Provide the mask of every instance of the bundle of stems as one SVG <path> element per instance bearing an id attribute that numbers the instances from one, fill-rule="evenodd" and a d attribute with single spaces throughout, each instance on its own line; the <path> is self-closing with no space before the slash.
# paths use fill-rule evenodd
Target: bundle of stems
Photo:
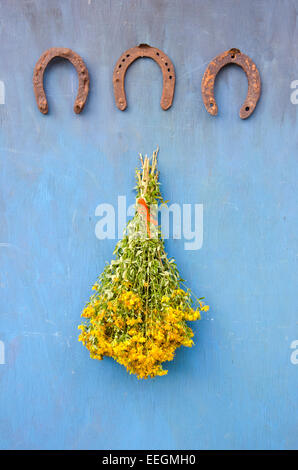
<path id="1" fill-rule="evenodd" d="M 136 169 L 137 193 L 135 216 L 127 223 L 123 238 L 118 242 L 114 251 L 115 258 L 105 268 L 93 287 L 94 292 L 81 314 L 87 321 L 78 327 L 81 331 L 79 338 L 89 351 L 92 358 L 101 360 L 105 356 L 109 356 L 126 367 L 127 371 L 143 378 L 165 375 L 168 371 L 162 368 L 162 363 L 173 359 L 177 348 L 181 346 L 193 347 L 193 332 L 186 322 L 200 319 L 202 311 L 206 311 L 210 308 L 203 303 L 203 298 L 195 299 L 190 290 L 184 288 L 184 281 L 180 276 L 174 259 L 167 256 L 160 228 L 157 223 L 157 206 L 164 202 L 161 195 L 157 167 L 158 148 L 153 154 L 151 161 L 147 156 L 140 155 L 141 169 Z"/>

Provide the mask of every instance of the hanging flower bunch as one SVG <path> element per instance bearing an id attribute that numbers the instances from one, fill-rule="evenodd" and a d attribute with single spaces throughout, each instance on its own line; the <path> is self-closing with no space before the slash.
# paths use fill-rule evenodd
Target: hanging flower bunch
<path id="1" fill-rule="evenodd" d="M 157 167 L 157 150 L 153 154 L 151 164 L 148 157 L 141 157 L 141 170 L 136 170 L 137 186 L 136 214 L 128 223 L 122 240 L 117 243 L 114 253 L 115 257 L 106 267 L 93 287 L 94 293 L 81 314 L 87 321 L 79 326 L 80 332 L 79 339 L 90 352 L 91 358 L 102 360 L 104 356 L 110 356 L 125 367 L 129 373 L 137 374 L 138 379 L 164 375 L 169 371 L 163 369 L 162 362 L 173 360 L 176 348 L 183 346 L 191 347 L 193 343 L 193 332 L 186 322 L 200 319 L 201 311 L 206 311 L 210 308 L 202 302 L 203 298 L 197 299 L 194 307 L 190 290 L 185 290 L 174 260 L 167 257 L 160 229 L 157 224 L 157 203 L 163 203 L 159 187 Z"/>

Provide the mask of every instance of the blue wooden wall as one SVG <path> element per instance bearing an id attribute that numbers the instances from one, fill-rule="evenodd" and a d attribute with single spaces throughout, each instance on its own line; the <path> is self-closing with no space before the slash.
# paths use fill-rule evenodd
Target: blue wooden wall
<path id="1" fill-rule="evenodd" d="M 196 449 L 282 449 L 297 448 L 297 386 L 298 366 L 291 358 L 293 341 L 298 340 L 297 309 L 297 175 L 297 109 L 290 84 L 298 78 L 298 1 L 234 0 L 63 0 L 1 0 L 0 35 L 0 79 L 6 89 L 0 105 L 0 341 L 5 350 L 5 363 L 0 365 L 0 448 L 28 449 L 137 449 L 141 448 Z M 115 240 L 97 240 L 95 208 L 102 203 L 116 204 L 119 195 L 127 195 L 128 204 L 134 203 L 134 174 L 138 152 L 149 153 L 159 144 L 162 192 L 171 202 L 204 204 L 204 240 L 201 250 L 185 251 L 183 240 L 167 240 L 167 253 L 176 257 L 181 273 L 195 293 L 205 297 L 212 308 L 195 327 L 196 347 L 179 350 L 167 376 L 143 382 L 127 374 L 123 367 L 108 359 L 94 362 L 76 338 L 81 310 L 91 292 L 90 287 L 112 256 Z M 216 55 L 234 46 L 253 58 L 262 76 L 262 96 L 254 114 L 244 122 L 237 116 L 247 90 L 247 80 L 241 68 L 231 66 L 222 71 L 215 86 L 220 115 L 212 118 L 203 107 L 200 84 L 206 65 Z M 175 65 L 177 80 L 173 107 L 165 113 L 159 106 L 162 81 L 159 67 L 152 60 L 139 60 L 129 68 L 126 79 L 128 109 L 123 113 L 115 107 L 112 84 L 113 65 L 124 50 L 142 42 L 165 50 Z M 52 46 L 70 47 L 81 55 L 89 68 L 91 87 L 87 105 L 80 116 L 72 110 L 78 84 L 74 68 L 64 60 L 48 67 L 45 80 L 50 112 L 46 117 L 37 110 L 32 85 L 33 67 L 42 52 Z"/>

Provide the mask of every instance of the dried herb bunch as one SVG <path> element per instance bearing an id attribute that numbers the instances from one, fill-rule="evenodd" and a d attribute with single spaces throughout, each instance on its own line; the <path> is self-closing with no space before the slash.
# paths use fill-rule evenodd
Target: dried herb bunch
<path id="1" fill-rule="evenodd" d="M 87 321 L 79 326 L 80 332 L 79 339 L 88 349 L 92 358 L 101 360 L 105 356 L 109 356 L 126 367 L 127 371 L 143 378 L 165 375 L 168 371 L 163 369 L 162 362 L 173 360 L 176 348 L 183 346 L 191 347 L 193 343 L 193 332 L 186 322 L 200 319 L 200 311 L 206 311 L 210 308 L 202 302 L 203 298 L 196 299 L 194 307 L 190 290 L 183 288 L 185 282 L 181 279 L 174 258 L 169 259 L 166 254 L 160 229 L 157 225 L 156 214 L 157 203 L 163 203 L 158 180 L 157 161 L 157 149 L 153 154 L 151 162 L 147 156 L 141 158 L 141 170 L 136 170 L 137 190 L 136 210 L 133 219 L 128 222 L 123 239 L 118 242 L 114 252 L 115 258 L 105 268 L 93 287 L 94 293 L 81 314 Z"/>

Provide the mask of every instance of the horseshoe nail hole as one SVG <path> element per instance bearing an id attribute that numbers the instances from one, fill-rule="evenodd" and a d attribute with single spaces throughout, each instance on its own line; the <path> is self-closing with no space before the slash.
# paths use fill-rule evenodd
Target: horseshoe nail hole
<path id="1" fill-rule="evenodd" d="M 210 107 L 211 109 L 214 105 L 213 101 L 212 103 L 211 101 L 209 105 Z"/>
<path id="2" fill-rule="evenodd" d="M 170 72 L 170 68 L 166 69 L 169 71 L 167 72 Z"/>
<path id="3" fill-rule="evenodd" d="M 123 57 L 122 62 L 125 62 L 125 58 L 124 59 Z"/>
<path id="4" fill-rule="evenodd" d="M 121 68 L 121 64 L 119 64 L 119 68 Z"/>
<path id="5" fill-rule="evenodd" d="M 130 55 L 128 54 L 126 55 L 127 59 Z"/>
<path id="6" fill-rule="evenodd" d="M 165 66 L 168 66 L 168 64 L 169 63 L 165 62 Z"/>
<path id="7" fill-rule="evenodd" d="M 246 106 L 245 109 L 245 111 L 249 111 L 250 107 L 248 106 Z"/>
<path id="8" fill-rule="evenodd" d="M 156 55 L 159 56 L 159 54 L 160 53 L 156 52 Z"/>
<path id="9" fill-rule="evenodd" d="M 235 54 L 232 54 L 231 57 L 231 59 L 234 59 L 235 58 Z"/>
<path id="10" fill-rule="evenodd" d="M 172 79 L 172 76 L 170 74 L 169 79 Z"/>

